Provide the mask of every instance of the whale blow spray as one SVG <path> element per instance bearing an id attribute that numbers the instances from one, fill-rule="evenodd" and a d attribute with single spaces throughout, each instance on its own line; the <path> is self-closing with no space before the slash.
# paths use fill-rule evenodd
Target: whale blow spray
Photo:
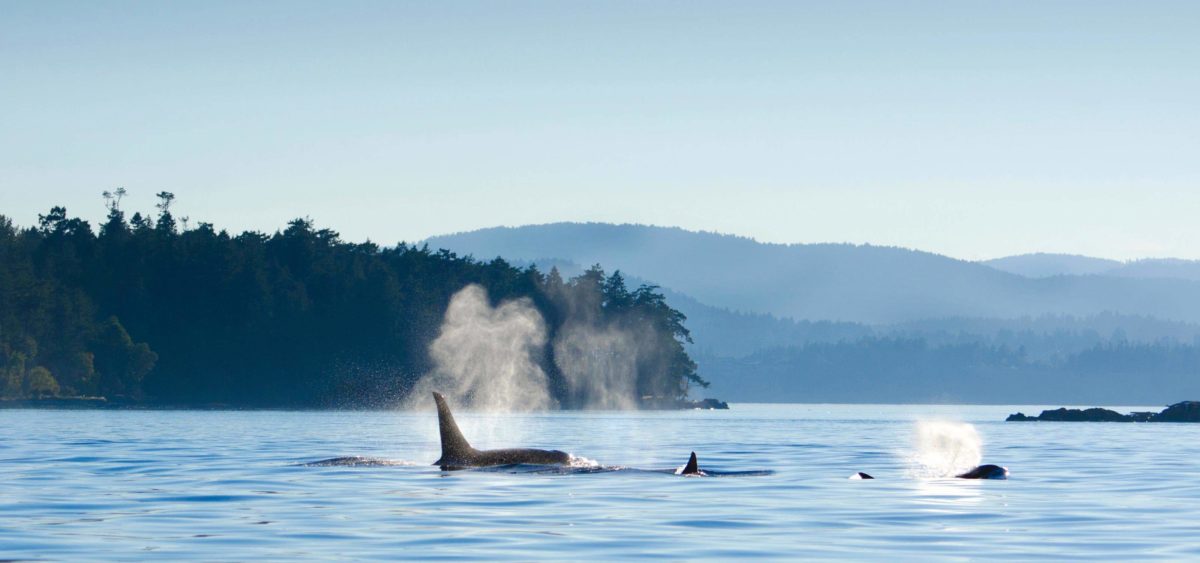
<path id="1" fill-rule="evenodd" d="M 911 458 L 914 464 L 914 473 L 919 477 L 951 477 L 975 467 L 982 461 L 982 439 L 973 425 L 966 423 L 942 421 L 918 421 L 914 429 L 914 440 Z"/>
<path id="2" fill-rule="evenodd" d="M 490 305 L 486 291 L 482 287 L 472 284 L 457 292 L 452 298 L 445 314 L 440 334 L 429 346 L 429 353 L 435 368 L 418 381 L 406 402 L 412 407 L 427 403 L 431 391 L 439 391 L 452 398 L 455 403 L 474 410 L 495 411 L 533 411 L 550 409 L 558 406 L 548 391 L 548 377 L 535 360 L 546 347 L 547 333 L 543 318 L 528 298 L 502 302 L 494 308 Z"/>
<path id="3" fill-rule="evenodd" d="M 448 305 L 438 337 L 428 346 L 434 368 L 419 380 L 403 403 L 408 409 L 427 406 L 430 391 L 440 391 L 453 403 L 471 410 L 498 411 L 538 411 L 560 407 L 550 389 L 550 379 L 543 367 L 548 351 L 552 352 L 554 365 L 562 379 L 565 406 L 572 408 L 620 410 L 637 409 L 639 369 L 660 373 L 671 360 L 649 320 L 628 314 L 605 318 L 599 314 L 599 296 L 587 292 L 577 295 L 562 290 L 550 293 L 565 317 L 550 343 L 545 320 L 529 298 L 504 301 L 493 308 L 483 287 L 472 283 L 455 294 Z"/>

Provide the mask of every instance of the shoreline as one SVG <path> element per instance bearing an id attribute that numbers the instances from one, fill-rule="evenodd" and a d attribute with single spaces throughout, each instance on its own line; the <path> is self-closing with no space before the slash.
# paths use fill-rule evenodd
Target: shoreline
<path id="1" fill-rule="evenodd" d="M 133 410 L 156 411 L 178 410 L 207 411 L 391 411 L 404 410 L 387 406 L 315 406 L 293 405 L 238 405 L 219 403 L 164 403 L 111 400 L 105 397 L 81 396 L 79 397 L 59 397 L 36 399 L 0 399 L 0 410 Z M 728 402 L 708 398 L 699 400 L 661 401 L 645 404 L 638 411 L 725 410 L 729 409 Z M 574 411 L 585 412 L 592 409 L 556 409 L 560 411 Z"/>

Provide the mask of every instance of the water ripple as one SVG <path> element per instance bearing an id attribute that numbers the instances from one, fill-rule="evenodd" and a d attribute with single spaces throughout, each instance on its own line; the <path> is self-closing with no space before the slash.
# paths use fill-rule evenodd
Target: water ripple
<path id="1" fill-rule="evenodd" d="M 729 413 L 565 413 L 513 416 L 496 426 L 497 417 L 462 416 L 462 428 L 481 447 L 550 445 L 588 456 L 572 467 L 516 466 L 446 473 L 431 465 L 439 450 L 436 425 L 427 414 L 368 412 L 0 411 L 0 558 L 42 560 L 127 559 L 497 559 L 726 559 L 760 557 L 779 559 L 1197 559 L 1196 523 L 1200 517 L 1200 463 L 1192 454 L 1200 425 L 1004 424 L 1003 414 L 1034 407 L 811 406 L 736 405 Z M 947 412 L 975 425 L 985 461 L 1010 467 L 1008 482 L 914 478 L 914 426 L 927 414 L 945 420 Z M 733 479 L 688 479 L 672 474 L 694 449 L 704 470 Z M 871 473 L 877 480 L 848 480 L 856 470 Z"/>

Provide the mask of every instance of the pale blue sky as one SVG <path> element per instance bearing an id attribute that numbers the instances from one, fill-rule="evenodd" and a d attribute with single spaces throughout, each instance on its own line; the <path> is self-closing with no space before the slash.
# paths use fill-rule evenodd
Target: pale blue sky
<path id="1" fill-rule="evenodd" d="M 912 247 L 973 259 L 1036 251 L 1070 252 L 1123 259 L 1146 256 L 1200 257 L 1200 2 L 595 2 L 367 2 L 0 2 L 0 212 L 27 226 L 54 203 L 95 221 L 103 216 L 101 191 L 123 185 L 133 194 L 125 208 L 151 211 L 154 191 L 174 191 L 177 213 L 233 230 L 273 230 L 304 214 L 348 238 L 387 243 L 488 226 L 567 221 L 637 222 L 734 233 L 774 242 L 857 242 Z"/>

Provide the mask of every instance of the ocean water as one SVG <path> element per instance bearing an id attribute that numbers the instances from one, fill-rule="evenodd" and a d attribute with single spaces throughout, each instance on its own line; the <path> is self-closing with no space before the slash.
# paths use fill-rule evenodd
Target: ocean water
<path id="1" fill-rule="evenodd" d="M 398 559 L 727 559 L 743 557 L 829 559 L 1200 559 L 1200 425 L 1093 423 L 1003 423 L 1010 412 L 1037 413 L 1046 406 L 736 405 L 729 411 L 510 414 L 455 413 L 464 432 L 476 448 L 521 446 L 558 448 L 580 457 L 580 471 L 542 472 L 529 467 L 444 472 L 430 465 L 439 455 L 434 412 L 0 410 L 0 559 Z M 1007 481 L 974 481 L 946 478 L 956 467 L 979 462 L 1005 465 L 1012 473 Z M 694 449 L 704 470 L 757 473 L 705 478 L 672 475 Z M 376 460 L 355 466 L 309 464 L 345 455 Z M 876 480 L 848 480 L 855 471 L 869 472 Z"/>

